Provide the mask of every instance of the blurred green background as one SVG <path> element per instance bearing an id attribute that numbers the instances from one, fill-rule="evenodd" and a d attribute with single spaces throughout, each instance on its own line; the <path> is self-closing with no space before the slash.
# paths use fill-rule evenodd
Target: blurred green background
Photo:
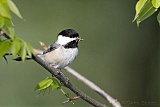
<path id="1" fill-rule="evenodd" d="M 55 41 L 58 33 L 63 29 L 72 28 L 76 30 L 84 40 L 84 41 L 79 44 L 79 55 L 75 61 L 70 66 L 102 88 L 109 94 L 120 101 L 123 107 L 160 107 L 160 95 L 159 90 L 160 86 L 159 61 L 160 61 L 159 54 L 160 28 L 156 20 L 156 14 L 140 24 L 140 28 L 136 26 L 136 23 L 132 23 L 135 12 L 134 8 L 137 1 L 135 0 L 126 0 L 122 1 L 114 0 L 103 0 L 99 1 L 87 0 L 24 0 L 13 0 L 21 12 L 21 13 L 25 20 L 21 20 L 13 15 L 13 21 L 15 25 L 16 32 L 19 37 L 32 44 L 33 47 L 41 49 L 38 42 L 42 41 L 48 45 Z M 80 99 L 74 102 L 74 106 L 70 103 L 62 106 L 62 102 L 66 100 L 65 96 L 59 91 L 55 90 L 49 94 L 41 95 L 37 96 L 39 91 L 33 91 L 33 90 L 37 83 L 48 76 L 52 76 L 43 68 L 34 61 L 18 62 L 13 61 L 12 57 L 8 57 L 9 65 L 2 58 L 0 61 L 0 107 L 8 107 L 12 106 L 19 107 L 38 107 L 36 106 L 45 107 L 53 106 L 58 107 L 90 107 L 92 106 Z M 99 101 L 111 107 L 110 104 L 81 82 L 69 74 L 64 71 L 64 72 L 76 86 L 89 95 Z M 74 94 L 67 89 L 64 88 L 64 90 L 74 96 Z"/>

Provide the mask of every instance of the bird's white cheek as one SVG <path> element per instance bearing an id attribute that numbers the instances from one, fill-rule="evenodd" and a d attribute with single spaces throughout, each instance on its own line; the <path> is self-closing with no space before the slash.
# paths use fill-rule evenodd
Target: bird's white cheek
<path id="1" fill-rule="evenodd" d="M 59 35 L 58 38 L 57 42 L 62 45 L 64 45 L 74 40 L 75 40 L 75 38 L 65 37 L 61 35 Z"/>

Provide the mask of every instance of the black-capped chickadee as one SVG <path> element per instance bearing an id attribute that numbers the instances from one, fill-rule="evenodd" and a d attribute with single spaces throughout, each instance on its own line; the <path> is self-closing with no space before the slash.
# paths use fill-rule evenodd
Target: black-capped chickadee
<path id="1" fill-rule="evenodd" d="M 57 38 L 58 37 L 57 41 L 52 44 L 45 50 L 44 50 L 42 54 L 38 55 L 41 58 L 45 61 L 49 63 L 52 66 L 57 69 L 61 69 L 67 66 L 75 59 L 78 54 L 78 42 L 84 40 L 80 38 L 78 33 L 75 30 L 71 29 L 67 29 L 62 31 L 58 34 Z"/>

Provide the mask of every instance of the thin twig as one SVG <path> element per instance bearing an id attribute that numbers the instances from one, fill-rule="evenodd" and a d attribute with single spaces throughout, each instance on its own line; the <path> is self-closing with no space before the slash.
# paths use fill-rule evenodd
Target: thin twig
<path id="1" fill-rule="evenodd" d="M 63 102 L 62 104 L 67 104 L 65 103 L 72 102 L 74 105 L 73 101 L 79 99 L 80 97 L 81 96 L 76 96 L 72 98 L 68 98 L 68 100 Z"/>
<path id="2" fill-rule="evenodd" d="M 113 98 L 99 87 L 95 84 L 80 74 L 73 69 L 68 66 L 64 68 L 65 70 L 71 74 L 84 83 L 96 92 L 100 95 L 110 103 L 114 106 L 112 107 L 121 107 L 120 103 L 115 99 Z"/>

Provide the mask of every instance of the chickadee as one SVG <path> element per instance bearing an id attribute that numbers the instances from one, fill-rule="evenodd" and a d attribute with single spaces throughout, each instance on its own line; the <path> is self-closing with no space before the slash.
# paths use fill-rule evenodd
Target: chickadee
<path id="1" fill-rule="evenodd" d="M 78 42 L 84 40 L 80 38 L 78 33 L 75 30 L 71 29 L 67 29 L 62 31 L 58 34 L 57 38 L 58 37 L 57 41 L 52 44 L 45 50 L 43 52 L 41 55 L 37 55 L 40 57 L 45 61 L 49 63 L 52 66 L 57 69 L 61 69 L 67 66 L 75 59 L 78 54 Z"/>

